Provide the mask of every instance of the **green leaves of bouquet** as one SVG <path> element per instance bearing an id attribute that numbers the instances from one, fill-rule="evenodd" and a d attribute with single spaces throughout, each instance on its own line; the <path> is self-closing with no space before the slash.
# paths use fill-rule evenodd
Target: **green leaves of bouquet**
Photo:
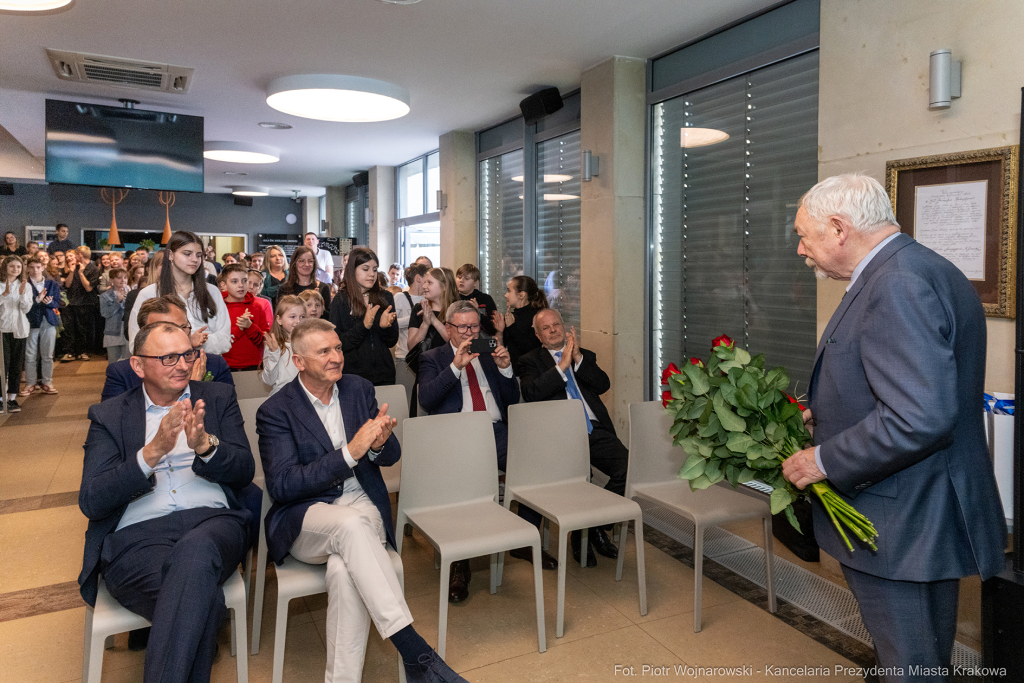
<path id="1" fill-rule="evenodd" d="M 692 358 L 681 370 L 672 363 L 663 372 L 662 383 L 670 388 L 663 393 L 663 404 L 674 418 L 670 436 L 689 454 L 678 475 L 689 482 L 692 491 L 703 490 L 725 479 L 734 487 L 757 478 L 774 488 L 770 499 L 772 514 L 785 513 L 788 520 L 799 532 L 800 528 L 791 506 L 800 497 L 813 493 L 817 496 L 849 550 L 854 550 L 844 531 L 844 527 L 869 547 L 875 549 L 876 531 L 871 523 L 823 482 L 812 484 L 807 492 L 798 490 L 783 475 L 782 462 L 812 440 L 803 422 L 803 406 L 783 391 L 789 386 L 789 377 L 781 366 L 766 371 L 764 354 L 752 356 L 723 334 L 713 341 L 711 355 L 706 365 L 699 358 Z"/>
<path id="2" fill-rule="evenodd" d="M 771 503 L 773 515 L 785 510 L 790 523 L 800 529 L 790 504 L 801 495 L 782 475 L 779 457 L 790 455 L 812 439 L 803 424 L 801 407 L 783 391 L 789 384 L 789 377 L 781 366 L 765 372 L 765 359 L 763 353 L 753 357 L 745 350 L 737 347 L 729 337 L 722 335 L 714 340 L 711 356 L 707 364 L 694 357 L 681 370 L 671 363 L 663 377 L 670 390 L 663 397 L 666 407 L 675 417 L 671 433 L 673 440 L 689 454 L 678 476 L 689 481 L 692 490 L 704 489 L 725 479 L 733 486 L 759 478 L 774 488 Z"/>

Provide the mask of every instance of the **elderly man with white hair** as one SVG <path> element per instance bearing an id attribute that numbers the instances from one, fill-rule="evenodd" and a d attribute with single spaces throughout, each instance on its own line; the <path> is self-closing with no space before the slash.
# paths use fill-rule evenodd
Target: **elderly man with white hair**
<path id="1" fill-rule="evenodd" d="M 814 503 L 814 531 L 820 547 L 839 561 L 875 646 L 881 678 L 886 681 L 947 680 L 957 623 L 959 578 L 979 574 L 986 579 L 1003 570 L 1006 531 L 984 435 L 981 406 L 985 371 L 986 323 L 983 307 L 972 285 L 955 265 L 901 232 L 884 189 L 875 179 L 862 175 L 842 175 L 819 182 L 802 199 L 794 221 L 801 255 L 819 278 L 848 281 L 847 292 L 824 331 L 816 352 L 805 421 L 812 427 L 816 445 L 797 452 L 783 464 L 786 478 L 801 489 L 827 477 L 835 490 L 871 520 L 878 531 L 877 552 L 860 543 L 850 553 L 821 506 Z"/>

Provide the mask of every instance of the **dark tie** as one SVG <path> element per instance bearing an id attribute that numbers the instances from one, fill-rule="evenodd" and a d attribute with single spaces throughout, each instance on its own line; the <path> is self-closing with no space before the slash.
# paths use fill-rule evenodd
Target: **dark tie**
<path id="1" fill-rule="evenodd" d="M 586 413 L 586 405 L 572 374 L 571 367 L 566 371 L 566 388 L 569 395 L 572 399 L 577 399 L 584 403 L 584 413 L 588 434 L 592 433 L 593 426 L 589 418 Z M 555 352 L 556 362 L 560 362 L 562 355 L 562 351 Z"/>
<path id="2" fill-rule="evenodd" d="M 487 410 L 483 395 L 479 385 L 476 373 L 471 363 L 468 363 L 465 368 L 467 372 L 467 379 L 473 406 L 473 412 L 482 411 L 486 412 Z"/>

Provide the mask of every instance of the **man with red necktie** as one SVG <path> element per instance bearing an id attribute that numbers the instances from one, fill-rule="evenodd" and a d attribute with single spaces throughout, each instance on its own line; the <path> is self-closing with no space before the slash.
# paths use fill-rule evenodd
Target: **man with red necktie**
<path id="1" fill-rule="evenodd" d="M 470 343 L 479 336 L 481 319 L 476 307 L 469 301 L 457 301 L 447 308 L 445 326 L 450 343 L 421 354 L 419 374 L 419 402 L 429 415 L 481 411 L 490 414 L 495 437 L 498 470 L 505 470 L 508 437 L 507 422 L 507 407 L 519 402 L 519 387 L 514 377 L 509 352 L 499 344 L 492 354 L 474 354 L 469 351 Z M 453 563 L 450 583 L 449 602 L 460 602 L 467 598 L 470 573 L 468 560 Z M 539 523 L 539 515 L 520 506 L 521 516 L 535 523 Z M 542 567 L 552 569 L 557 567 L 557 560 L 544 552 Z M 531 560 L 530 549 L 519 549 L 511 553 L 514 557 Z"/>

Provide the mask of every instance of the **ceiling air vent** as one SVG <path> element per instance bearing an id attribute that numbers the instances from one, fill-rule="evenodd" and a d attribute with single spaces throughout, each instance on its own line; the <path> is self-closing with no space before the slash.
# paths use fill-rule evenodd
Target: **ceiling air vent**
<path id="1" fill-rule="evenodd" d="M 183 94 L 189 90 L 194 69 L 163 64 L 83 53 L 47 49 L 47 54 L 56 75 L 60 80 L 104 84 L 127 88 Z"/>

